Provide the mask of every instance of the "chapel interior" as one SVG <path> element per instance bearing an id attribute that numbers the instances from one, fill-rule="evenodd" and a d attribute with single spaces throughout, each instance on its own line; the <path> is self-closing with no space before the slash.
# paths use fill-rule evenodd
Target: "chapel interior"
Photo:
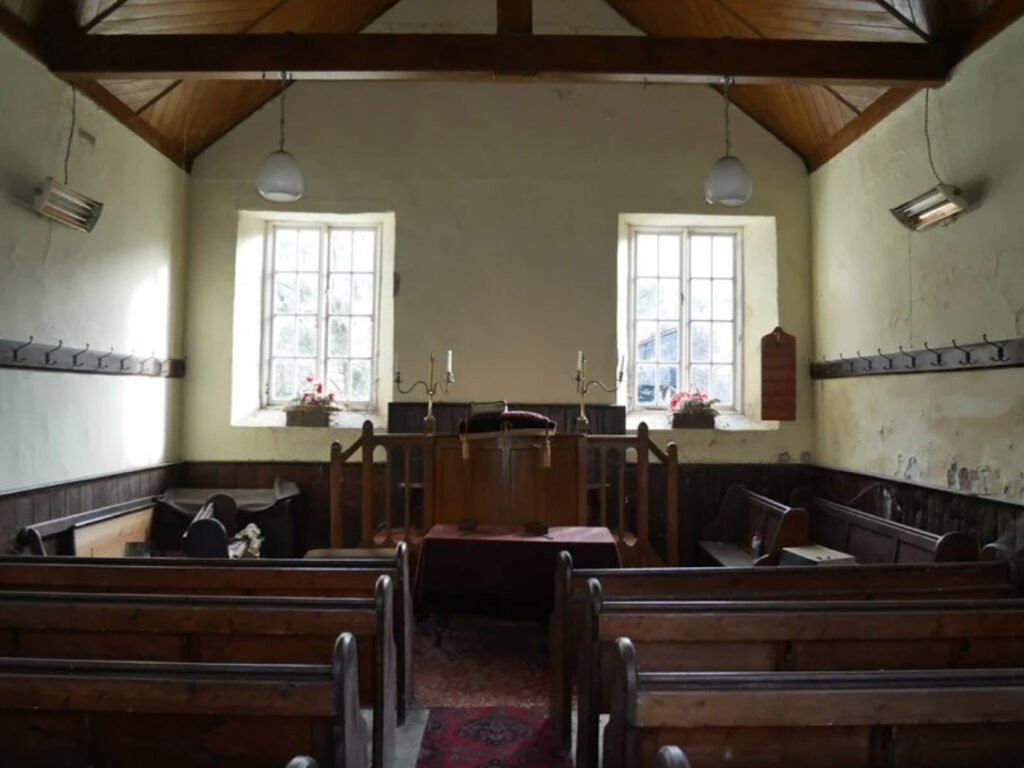
<path id="1" fill-rule="evenodd" d="M 0 765 L 321 768 L 572 768 L 1019 768 L 1024 762 L 1024 2 L 1020 0 L 0 0 Z"/>

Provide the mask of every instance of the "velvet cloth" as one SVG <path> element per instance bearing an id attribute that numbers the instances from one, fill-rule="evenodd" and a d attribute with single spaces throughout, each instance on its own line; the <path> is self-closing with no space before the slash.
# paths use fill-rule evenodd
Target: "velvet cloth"
<path id="1" fill-rule="evenodd" d="M 599 527 L 552 527 L 546 536 L 529 535 L 520 527 L 482 526 L 471 532 L 459 532 L 456 525 L 439 525 L 433 526 L 422 541 L 415 582 L 415 602 L 417 619 L 425 618 L 432 610 L 495 613 L 509 612 L 543 616 L 550 612 L 553 602 L 555 564 L 559 551 L 570 552 L 575 568 L 618 568 L 620 563 L 616 541 L 608 529 Z"/>
<path id="2" fill-rule="evenodd" d="M 554 430 L 557 426 L 555 422 L 544 415 L 529 411 L 508 410 L 498 413 L 483 413 L 470 416 L 460 424 L 460 434 L 475 434 L 499 432 L 506 428 L 514 430 L 523 429 L 542 429 Z"/>

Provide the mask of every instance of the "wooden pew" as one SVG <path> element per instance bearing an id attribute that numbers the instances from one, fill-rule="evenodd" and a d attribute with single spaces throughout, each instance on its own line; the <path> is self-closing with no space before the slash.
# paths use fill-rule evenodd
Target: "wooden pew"
<path id="1" fill-rule="evenodd" d="M 667 673 L 642 671 L 630 639 L 618 639 L 610 720 L 605 733 L 605 768 L 638 768 L 652 765 L 660 746 L 682 744 L 695 768 L 750 766 L 761 768 L 910 768 L 1015 767 L 1024 764 L 1024 740 L 1019 737 L 1024 721 L 1024 669 L 1007 669 L 770 673 Z"/>
<path id="2" fill-rule="evenodd" d="M 308 761 L 313 757 L 325 768 L 366 768 L 368 747 L 366 725 L 360 711 L 357 641 L 349 632 L 337 637 L 330 665 L 257 665 L 210 663 L 193 664 L 150 662 L 0 658 L 0 733 L 6 766 L 79 766 L 83 765 L 212 768 L 280 768 L 296 751 L 309 755 L 306 762 L 288 765 L 317 765 Z"/>
<path id="3" fill-rule="evenodd" d="M 23 527 L 16 533 L 15 544 L 19 550 L 38 556 L 45 556 L 55 551 L 73 552 L 80 556 L 114 557 L 122 555 L 126 541 L 149 541 L 157 497 L 141 498 L 42 522 Z"/>
<path id="4" fill-rule="evenodd" d="M 580 668 L 578 696 L 577 766 L 596 766 L 598 715 L 606 710 L 616 638 L 630 637 L 647 667 L 667 671 L 893 669 L 1004 666 L 1024 666 L 1024 600 L 800 601 L 711 601 L 603 600 L 597 580 L 590 580 L 591 603 L 578 652 Z"/>
<path id="5" fill-rule="evenodd" d="M 1012 561 L 978 563 L 756 568 L 696 568 L 574 569 L 569 554 L 562 552 L 556 564 L 554 606 L 549 626 L 549 649 L 552 714 L 552 728 L 566 748 L 571 740 L 572 682 L 576 675 L 577 657 L 582 622 L 589 605 L 588 580 L 598 578 L 604 597 L 666 598 L 684 600 L 771 600 L 783 597 L 802 600 L 825 599 L 837 600 L 942 599 L 997 598 L 1023 595 L 1020 563 Z"/>
<path id="6" fill-rule="evenodd" d="M 756 565 L 777 565 L 783 547 L 809 544 L 807 510 L 796 507 L 791 507 L 750 491 L 742 485 L 733 485 L 728 488 L 717 516 L 705 526 L 701 533 L 698 548 L 701 559 L 708 564 L 732 567 Z M 751 552 L 751 543 L 755 534 L 761 538 L 761 554 Z"/>
<path id="7" fill-rule="evenodd" d="M 859 563 L 902 563 L 972 561 L 978 559 L 978 546 L 975 538 L 963 532 L 951 532 L 939 535 L 911 527 L 824 499 L 796 493 L 794 499 L 799 499 L 809 512 L 810 538 L 815 542 L 830 548 L 853 555 Z"/>
<path id="8" fill-rule="evenodd" d="M 156 558 L 0 557 L 0 589 L 53 591 L 274 596 L 331 597 L 351 597 L 372 596 L 379 575 L 390 575 L 394 586 L 394 626 L 398 663 L 396 679 L 399 724 L 403 723 L 414 688 L 412 664 L 412 639 L 415 626 L 413 619 L 408 547 L 403 541 L 395 549 L 370 551 L 342 559 L 307 559 L 241 560 L 174 558 Z"/>
<path id="9" fill-rule="evenodd" d="M 315 598 L 202 595 L 105 594 L 54 592 L 0 592 L 0 655 L 37 658 L 134 660 L 145 661 L 262 664 L 317 664 L 329 659 L 333 642 L 341 631 L 353 633 L 363 650 L 360 659 L 361 700 L 373 707 L 373 765 L 391 768 L 394 759 L 396 706 L 395 655 L 392 621 L 392 586 L 389 576 L 379 576 L 374 598 Z"/>

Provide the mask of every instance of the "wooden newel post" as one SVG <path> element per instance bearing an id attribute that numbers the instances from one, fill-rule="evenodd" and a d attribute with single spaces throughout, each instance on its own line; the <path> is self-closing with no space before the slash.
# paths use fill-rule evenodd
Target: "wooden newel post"
<path id="1" fill-rule="evenodd" d="M 342 447 L 339 441 L 334 441 L 331 445 L 330 453 L 329 476 L 330 539 L 330 545 L 332 549 L 340 549 L 344 547 L 343 492 L 342 494 L 343 472 Z"/>
<path id="2" fill-rule="evenodd" d="M 649 460 L 650 454 L 649 429 L 646 423 L 642 422 L 638 428 L 636 476 L 636 489 L 637 547 L 641 565 L 647 565 L 649 546 Z"/>
<path id="3" fill-rule="evenodd" d="M 374 487 L 374 456 L 375 448 L 373 423 L 367 419 L 363 424 L 362 435 L 362 464 L 361 483 L 362 487 L 361 512 L 361 547 L 373 547 L 373 509 Z"/>
<path id="4" fill-rule="evenodd" d="M 678 446 L 673 442 L 668 444 L 667 449 L 668 462 L 665 469 L 666 475 L 666 549 L 667 565 L 675 567 L 679 565 L 679 497 L 678 493 L 679 475 Z"/>

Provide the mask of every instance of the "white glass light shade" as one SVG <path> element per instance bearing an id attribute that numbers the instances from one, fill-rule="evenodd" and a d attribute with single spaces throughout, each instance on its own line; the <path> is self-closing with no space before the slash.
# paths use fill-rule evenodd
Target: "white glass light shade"
<path id="1" fill-rule="evenodd" d="M 259 192 L 264 199 L 275 202 L 293 202 L 298 200 L 302 197 L 304 189 L 304 182 L 302 172 L 295 158 L 287 152 L 280 150 L 269 154 L 260 168 L 257 185 Z"/>
<path id="2" fill-rule="evenodd" d="M 741 206 L 749 200 L 752 194 L 752 180 L 747 170 L 740 160 L 730 155 L 726 155 L 720 158 L 708 173 L 705 182 L 705 199 L 710 204 L 720 204 L 731 207 Z"/>

